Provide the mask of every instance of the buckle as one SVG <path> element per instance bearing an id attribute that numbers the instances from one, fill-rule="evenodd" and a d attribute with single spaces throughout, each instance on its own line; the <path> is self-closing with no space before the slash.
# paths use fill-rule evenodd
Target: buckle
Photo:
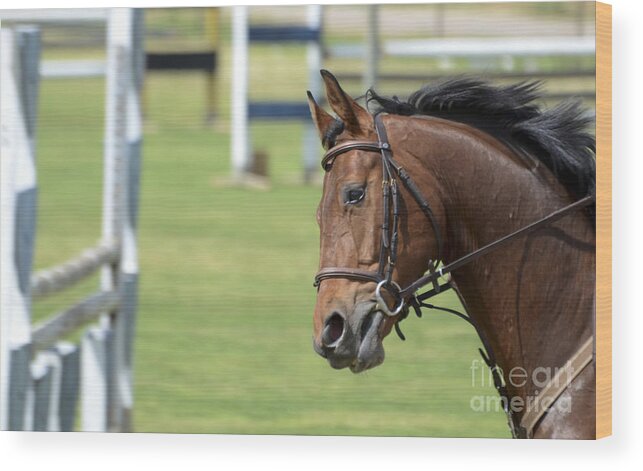
<path id="1" fill-rule="evenodd" d="M 375 292 L 376 301 L 378 306 L 378 309 L 386 315 L 392 317 L 398 315 L 402 310 L 404 308 L 405 302 L 403 298 L 401 298 L 398 306 L 393 310 L 389 309 L 388 305 L 383 298 L 381 294 L 381 290 L 383 286 L 388 285 L 394 286 L 397 290 L 397 294 L 401 293 L 401 288 L 396 282 L 392 281 L 382 280 L 377 284 Z"/>

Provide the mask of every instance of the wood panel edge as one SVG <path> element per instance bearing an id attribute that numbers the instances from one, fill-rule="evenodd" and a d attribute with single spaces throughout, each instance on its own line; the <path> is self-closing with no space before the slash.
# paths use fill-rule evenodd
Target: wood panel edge
<path id="1" fill-rule="evenodd" d="M 596 232 L 597 239 L 596 290 L 596 438 L 603 438 L 612 434 L 612 277 L 611 272 L 612 250 L 612 5 L 596 2 L 596 131 L 597 187 Z"/>

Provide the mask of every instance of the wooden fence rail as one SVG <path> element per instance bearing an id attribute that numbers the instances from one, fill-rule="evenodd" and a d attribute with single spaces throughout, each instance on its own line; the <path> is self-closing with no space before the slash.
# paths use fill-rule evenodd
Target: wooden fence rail
<path id="1" fill-rule="evenodd" d="M 32 348 L 35 352 L 49 347 L 55 343 L 60 339 L 65 337 L 74 332 L 82 326 L 98 319 L 102 313 L 111 312 L 120 307 L 120 297 L 119 293 L 113 292 L 98 292 L 63 311 L 50 317 L 45 321 L 35 326 L 32 332 Z"/>
<path id="2" fill-rule="evenodd" d="M 76 257 L 65 262 L 57 266 L 42 270 L 33 275 L 31 279 L 31 293 L 32 299 L 42 298 L 66 289 L 83 279 L 88 277 L 104 265 L 117 262 L 119 258 L 119 246 L 115 243 L 103 243 L 95 247 L 87 249 Z"/>

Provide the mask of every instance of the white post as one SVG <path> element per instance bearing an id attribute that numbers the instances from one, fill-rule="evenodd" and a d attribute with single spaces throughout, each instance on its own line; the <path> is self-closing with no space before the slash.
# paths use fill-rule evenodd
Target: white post
<path id="1" fill-rule="evenodd" d="M 56 408 L 58 412 L 58 422 L 60 431 L 73 431 L 75 423 L 80 386 L 80 350 L 78 346 L 65 342 L 60 342 L 53 348 L 60 359 L 61 363 L 59 394 L 59 402 Z"/>
<path id="2" fill-rule="evenodd" d="M 123 177 L 127 151 L 127 86 L 130 71 L 128 65 L 128 48 L 131 18 L 127 9 L 113 8 L 110 13 L 108 22 L 107 43 L 107 65 L 106 88 L 104 154 L 103 218 L 102 224 L 103 244 L 115 243 L 120 244 L 121 221 L 123 217 L 121 210 L 124 206 L 123 202 L 124 196 Z M 101 279 L 101 285 L 104 291 L 115 290 L 117 278 L 116 263 L 103 269 Z"/>
<path id="3" fill-rule="evenodd" d="M 377 86 L 379 55 L 379 30 L 378 5 L 367 5 L 368 13 L 367 38 L 364 77 L 363 89 L 367 90 Z"/>
<path id="4" fill-rule="evenodd" d="M 122 230 L 126 201 L 125 178 L 128 149 L 127 142 L 128 112 L 128 84 L 131 72 L 130 56 L 131 30 L 131 10 L 123 8 L 110 9 L 107 26 L 107 47 L 104 158 L 103 216 L 102 228 L 103 244 L 122 244 Z M 81 390 L 83 430 L 98 431 L 109 431 L 112 414 L 118 414 L 118 404 L 111 401 L 117 396 L 110 392 L 116 388 L 117 366 L 114 362 L 109 362 L 103 355 L 110 357 L 117 355 L 117 342 L 113 342 L 111 338 L 108 344 L 99 337 L 91 337 L 92 333 L 88 332 L 83 344 L 81 355 L 82 361 L 82 386 Z M 103 267 L 101 274 L 101 288 L 103 292 L 115 292 L 118 288 L 120 262 L 116 262 Z M 108 329 L 112 323 L 118 322 L 119 312 L 106 312 L 100 322 L 102 329 Z M 87 397 L 93 393 L 97 397 Z"/>
<path id="5" fill-rule="evenodd" d="M 112 391 L 109 396 L 108 427 L 111 431 L 129 430 L 131 410 L 133 405 L 131 347 L 133 336 L 138 270 L 136 235 L 136 223 L 138 200 L 138 184 L 140 168 L 140 153 L 142 134 L 140 94 L 144 62 L 143 49 L 143 21 L 142 10 L 119 8 L 110 11 L 108 28 L 107 89 L 105 137 L 105 173 L 103 215 L 103 243 L 118 242 L 121 248 L 121 257 L 118 263 L 103 268 L 101 285 L 102 291 L 119 291 L 121 298 L 121 308 L 103 321 L 103 325 L 110 325 L 114 335 L 111 354 L 111 370 L 106 370 L 109 377 L 108 386 Z"/>
<path id="6" fill-rule="evenodd" d="M 55 388 L 55 370 L 56 366 L 52 362 L 52 358 L 46 353 L 41 353 L 31 365 L 31 369 L 33 380 L 33 403 L 32 422 L 30 430 L 37 431 L 56 431 L 57 425 L 50 422 L 52 415 L 56 413 L 52 409 L 53 404 L 52 399 Z"/>
<path id="7" fill-rule="evenodd" d="M 32 28 L 22 28 L 14 32 L 7 30 L 0 30 L 0 157 L 0 225 L 2 229 L 0 236 L 0 361 L 0 430 L 18 430 L 24 428 L 27 405 L 25 399 L 31 388 L 29 365 L 30 358 L 31 316 L 30 279 L 34 246 L 37 189 L 34 146 L 36 105 L 38 84 L 39 32 Z"/>
<path id="8" fill-rule="evenodd" d="M 104 432 L 108 431 L 109 421 L 109 410 L 110 398 L 112 390 L 108 381 L 110 377 L 109 372 L 112 368 L 110 354 L 113 338 L 112 331 L 101 326 L 92 328 L 86 331 L 82 340 L 81 347 L 81 405 L 82 431 Z"/>
<path id="9" fill-rule="evenodd" d="M 317 29 L 319 32 L 319 37 L 317 41 L 309 41 L 307 47 L 307 64 L 309 75 L 309 89 L 315 97 L 320 95 L 322 85 L 320 71 L 322 67 L 322 42 L 321 35 L 323 12 L 321 5 L 311 5 L 307 7 L 307 26 L 312 29 Z M 319 167 L 319 141 L 315 125 L 311 122 L 306 124 L 304 134 L 303 144 L 304 172 L 304 181 L 307 183 L 312 180 Z"/>
<path id="10" fill-rule="evenodd" d="M 120 431 L 132 431 L 131 415 L 133 406 L 133 347 L 137 301 L 138 275 L 137 225 L 142 136 L 141 95 L 145 65 L 143 9 L 132 9 L 130 64 L 130 75 L 127 96 L 127 141 L 128 151 L 125 172 L 125 203 L 122 224 L 122 238 L 119 287 L 121 300 L 119 314 L 114 326 L 116 347 L 115 370 L 117 375 L 115 397 L 116 404 L 111 421 L 114 428 Z"/>
<path id="11" fill-rule="evenodd" d="M 248 86 L 248 17 L 247 6 L 235 6 L 232 10 L 232 54 L 233 60 L 232 83 L 232 127 L 231 146 L 233 178 L 240 180 L 250 167 L 250 159 L 248 121 L 248 98 L 247 94 Z"/>
<path id="12" fill-rule="evenodd" d="M 61 431 L 60 416 L 61 395 L 64 394 L 62 390 L 63 360 L 55 348 L 45 352 L 39 353 L 51 367 L 52 375 L 50 392 L 47 397 L 48 405 L 48 415 L 46 423 L 46 431 Z"/>

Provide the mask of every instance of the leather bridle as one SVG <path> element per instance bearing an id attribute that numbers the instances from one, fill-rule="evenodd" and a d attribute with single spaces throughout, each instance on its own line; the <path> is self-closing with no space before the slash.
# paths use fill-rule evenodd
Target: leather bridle
<path id="1" fill-rule="evenodd" d="M 394 326 L 400 338 L 405 339 L 399 327 L 399 322 L 407 316 L 410 306 L 420 318 L 422 308 L 436 309 L 454 314 L 470 323 L 475 329 L 484 347 L 478 350 L 491 371 L 495 386 L 501 396 L 512 434 L 515 438 L 531 438 L 536 422 L 546 413 L 533 414 L 518 421 L 508 406 L 508 393 L 489 343 L 470 315 L 447 308 L 435 306 L 425 301 L 448 289 L 453 289 L 460 295 L 451 278 L 441 283 L 440 278 L 515 239 L 533 232 L 562 218 L 572 212 L 591 205 L 595 200 L 595 194 L 589 195 L 495 241 L 488 244 L 445 265 L 439 266 L 443 259 L 443 240 L 438 222 L 428 202 L 405 169 L 393 159 L 393 155 L 381 114 L 374 114 L 373 119 L 378 141 L 351 140 L 332 147 L 325 154 L 321 163 L 324 170 L 329 173 L 337 156 L 356 150 L 380 153 L 383 175 L 382 184 L 383 218 L 378 266 L 377 271 L 372 271 L 349 267 L 322 267 L 315 276 L 314 285 L 318 290 L 322 281 L 335 278 L 347 279 L 362 282 L 372 282 L 376 284 L 375 295 L 378 310 L 390 317 L 398 316 Z M 404 288 L 392 279 L 397 260 L 400 195 L 398 180 L 402 182 L 431 224 L 437 243 L 437 259 L 429 261 L 428 273 Z M 590 337 L 572 359 L 576 365 L 584 365 L 574 373 L 578 374 L 592 359 L 593 352 L 587 347 Z M 555 400 L 567 387 L 574 377 L 555 388 L 546 387 L 548 394 Z M 382 289 L 386 289 L 395 301 L 394 307 L 390 308 L 382 295 Z M 433 288 L 421 294 L 417 291 L 430 284 Z"/>
<path id="2" fill-rule="evenodd" d="M 330 171 L 335 160 L 338 156 L 354 150 L 380 153 L 383 171 L 382 188 L 383 210 L 383 222 L 381 228 L 381 236 L 380 251 L 377 272 L 347 267 L 325 267 L 319 270 L 315 277 L 314 286 L 318 288 L 322 281 L 333 278 L 351 279 L 356 281 L 376 283 L 375 296 L 381 311 L 388 316 L 398 316 L 408 305 L 418 310 L 421 306 L 422 302 L 451 287 L 451 281 L 440 283 L 439 279 L 445 275 L 521 236 L 528 234 L 565 216 L 571 212 L 588 206 L 595 201 L 595 195 L 589 195 L 489 244 L 482 247 L 446 265 L 438 266 L 443 259 L 443 240 L 438 222 L 428 202 L 405 169 L 393 159 L 393 154 L 383 122 L 380 114 L 376 114 L 373 119 L 378 141 L 348 141 L 335 146 L 326 152 L 322 160 L 322 167 L 326 172 Z M 393 279 L 393 273 L 396 266 L 397 258 L 400 195 L 397 179 L 402 182 L 431 224 L 438 245 L 437 258 L 433 261 L 429 261 L 428 273 L 402 289 Z M 381 296 L 382 287 L 390 292 L 396 301 L 395 307 L 391 309 Z M 417 291 L 429 284 L 433 284 L 433 289 L 418 296 Z"/>
<path id="3" fill-rule="evenodd" d="M 349 141 L 336 146 L 329 150 L 322 159 L 322 167 L 329 172 L 337 156 L 355 150 L 360 150 L 380 153 L 383 173 L 382 183 L 383 219 L 378 267 L 377 271 L 370 271 L 353 268 L 337 267 L 322 268 L 315 277 L 314 285 L 318 286 L 323 280 L 331 278 L 343 278 L 376 283 L 375 295 L 381 310 L 388 316 L 398 316 L 407 306 L 408 300 L 402 294 L 403 290 L 393 279 L 393 273 L 396 266 L 397 257 L 400 196 L 397 180 L 399 178 L 411 194 L 431 224 L 438 246 L 438 255 L 435 261 L 430 261 L 430 271 L 435 272 L 442 258 L 443 244 L 439 224 L 429 204 L 407 172 L 394 160 L 385 127 L 379 113 L 373 117 L 378 141 Z M 381 294 L 382 288 L 388 289 L 397 301 L 396 307 L 390 309 Z M 436 278 L 435 288 L 439 293 L 440 287 Z"/>

